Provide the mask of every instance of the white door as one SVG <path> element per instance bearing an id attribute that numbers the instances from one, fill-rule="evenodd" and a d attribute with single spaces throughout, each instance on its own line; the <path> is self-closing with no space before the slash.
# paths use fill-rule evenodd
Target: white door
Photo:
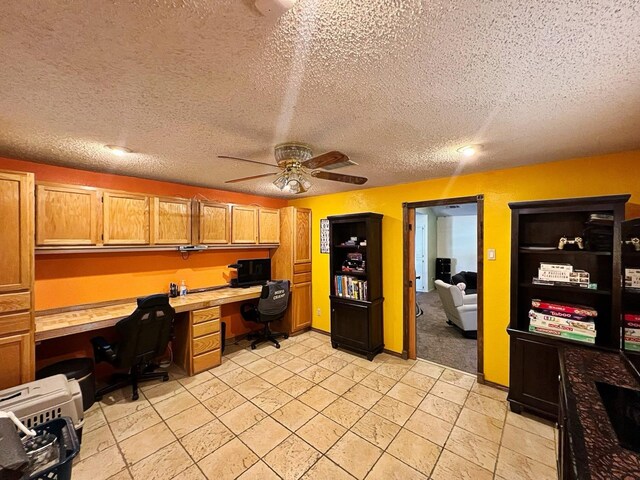
<path id="1" fill-rule="evenodd" d="M 426 242 L 427 236 L 426 227 L 426 223 L 416 225 L 415 238 L 415 263 L 416 279 L 415 283 L 417 292 L 427 292 L 427 281 L 428 277 L 427 266 L 427 247 Z"/>

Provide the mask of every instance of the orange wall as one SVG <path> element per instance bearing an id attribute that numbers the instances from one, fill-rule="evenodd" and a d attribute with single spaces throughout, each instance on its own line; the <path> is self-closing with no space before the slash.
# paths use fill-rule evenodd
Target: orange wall
<path id="1" fill-rule="evenodd" d="M 36 255 L 35 268 L 35 299 L 36 311 L 73 305 L 140 296 L 148 294 L 167 291 L 169 282 L 179 282 L 184 279 L 190 289 L 223 284 L 229 281 L 229 270 L 226 266 L 240 258 L 264 258 L 269 256 L 269 249 L 222 250 L 192 253 L 185 261 L 178 252 L 104 253 Z M 0 157 L 0 169 L 34 172 L 36 181 L 56 182 L 160 195 L 204 198 L 223 202 L 249 204 L 278 208 L 286 206 L 286 200 L 265 197 L 111 174 L 106 174 L 4 158 Z M 229 312 L 230 318 L 235 316 Z"/>

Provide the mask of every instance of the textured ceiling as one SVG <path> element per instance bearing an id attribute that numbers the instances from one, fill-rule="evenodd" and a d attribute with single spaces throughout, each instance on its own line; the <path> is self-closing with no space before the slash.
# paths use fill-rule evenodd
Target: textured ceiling
<path id="1" fill-rule="evenodd" d="M 338 148 L 359 164 L 338 172 L 370 177 L 365 187 L 315 180 L 309 195 L 480 171 L 564 158 L 640 148 L 640 3 L 636 0 L 484 0 L 299 0 L 295 7 L 277 20 L 261 17 L 250 0 L 112 0 L 27 2 L 20 0 L 0 1 L 0 154 L 55 164 L 272 195 L 281 193 L 266 178 L 227 186 L 224 180 L 269 172 L 270 168 L 215 158 L 220 153 L 271 162 L 274 143 L 291 140 L 308 142 L 317 154 Z M 455 149 L 470 142 L 485 145 L 480 157 L 464 161 Z M 122 144 L 138 152 L 121 159 L 102 149 L 104 144 Z"/>

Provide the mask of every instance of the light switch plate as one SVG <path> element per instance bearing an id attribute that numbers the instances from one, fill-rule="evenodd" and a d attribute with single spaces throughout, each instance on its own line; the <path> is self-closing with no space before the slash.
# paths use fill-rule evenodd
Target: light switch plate
<path id="1" fill-rule="evenodd" d="M 492 261 L 496 260 L 496 250 L 494 249 L 488 249 L 487 254 L 487 258 Z"/>

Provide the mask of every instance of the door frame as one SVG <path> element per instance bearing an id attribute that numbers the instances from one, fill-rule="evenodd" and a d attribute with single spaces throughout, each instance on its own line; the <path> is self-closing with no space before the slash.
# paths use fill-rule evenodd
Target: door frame
<path id="1" fill-rule="evenodd" d="M 484 194 L 416 202 L 406 202 L 402 204 L 403 210 L 403 353 L 403 358 L 416 359 L 416 353 L 415 282 L 415 233 L 414 229 L 416 208 L 432 207 L 447 205 L 475 203 L 477 207 L 477 345 L 477 377 L 480 382 L 484 382 L 484 304 L 483 297 L 484 269 L 483 264 L 484 256 Z"/>
<path id="2" fill-rule="evenodd" d="M 423 268 L 421 272 L 421 278 L 424 282 L 425 292 L 428 292 L 428 274 L 429 276 L 428 267 L 428 256 L 429 252 L 428 243 L 428 225 L 426 222 L 422 227 L 424 230 L 423 240 L 424 258 L 424 262 Z M 416 216 L 416 227 L 414 233 L 414 238 L 416 238 L 419 227 L 417 225 L 417 214 Z M 416 291 L 419 282 L 416 279 Z M 418 272 L 416 267 L 416 269 L 416 275 Z M 417 268 L 417 262 L 416 265 Z"/>

